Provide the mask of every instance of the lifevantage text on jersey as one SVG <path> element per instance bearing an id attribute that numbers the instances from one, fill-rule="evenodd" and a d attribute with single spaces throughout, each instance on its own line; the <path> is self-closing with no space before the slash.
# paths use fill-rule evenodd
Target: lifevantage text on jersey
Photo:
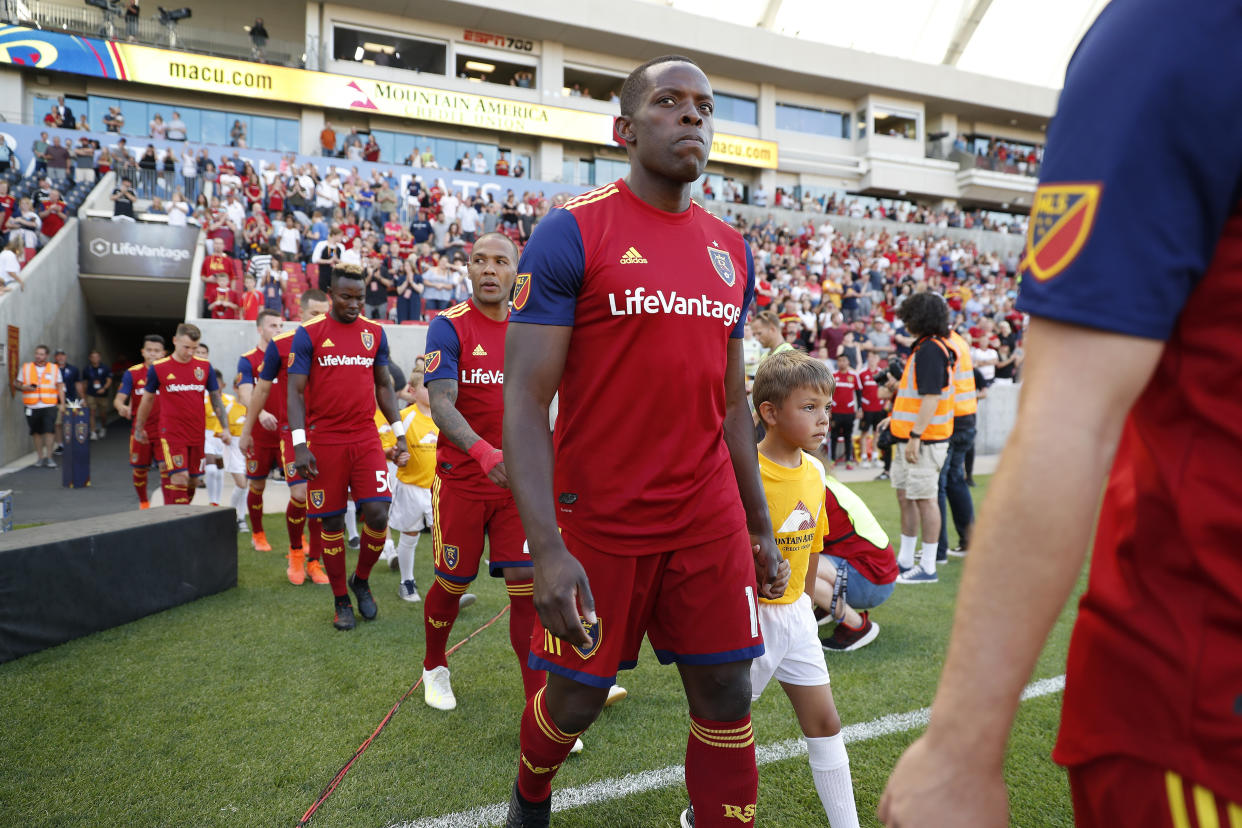
<path id="1" fill-rule="evenodd" d="M 653 294 L 647 294 L 642 286 L 632 290 L 626 290 L 621 308 L 618 304 L 618 297 L 614 292 L 608 295 L 611 314 L 615 316 L 625 315 L 656 314 L 662 313 L 720 319 L 726 327 L 734 327 L 740 317 L 741 309 L 738 305 L 712 300 L 704 294 L 699 297 L 684 297 L 674 290 L 667 294 L 662 290 L 658 290 Z"/>

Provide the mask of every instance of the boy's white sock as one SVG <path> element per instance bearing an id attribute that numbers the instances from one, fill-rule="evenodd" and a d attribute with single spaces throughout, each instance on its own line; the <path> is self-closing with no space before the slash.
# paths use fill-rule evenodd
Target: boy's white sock
<path id="1" fill-rule="evenodd" d="M 247 489 L 244 487 L 239 487 L 235 486 L 230 497 L 230 504 L 234 509 L 236 513 L 236 518 L 239 523 L 245 523 L 247 516 L 246 506 L 245 502 Z"/>
<path id="2" fill-rule="evenodd" d="M 832 828 L 858 828 L 859 822 L 853 792 L 848 757 L 842 733 L 829 737 L 803 737 L 808 747 L 809 761 L 815 786 Z"/>
<path id="3" fill-rule="evenodd" d="M 907 536 L 903 534 L 900 538 L 900 549 L 898 557 L 898 563 L 901 568 L 911 568 L 914 564 L 914 558 L 915 552 L 918 542 L 917 536 Z"/>
<path id="4" fill-rule="evenodd" d="M 213 465 L 208 465 L 205 469 L 205 480 L 209 503 L 218 504 L 221 499 L 223 470 Z"/>
<path id="5" fill-rule="evenodd" d="M 401 581 L 414 580 L 413 570 L 415 554 L 418 539 L 418 535 L 403 533 L 400 537 L 397 547 L 396 552 L 398 558 Z"/>
<path id="6" fill-rule="evenodd" d="M 923 543 L 920 555 L 920 564 L 924 572 L 931 574 L 935 574 L 936 570 L 936 559 L 937 555 L 938 541 L 932 541 Z"/>

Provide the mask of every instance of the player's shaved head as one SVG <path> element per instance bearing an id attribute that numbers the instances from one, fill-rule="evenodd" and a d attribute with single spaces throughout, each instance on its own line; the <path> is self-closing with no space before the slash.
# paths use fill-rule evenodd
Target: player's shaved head
<path id="1" fill-rule="evenodd" d="M 475 244 L 490 238 L 494 238 L 502 240 L 510 247 L 515 266 L 520 256 L 520 252 L 516 243 L 508 236 L 498 231 L 491 231 L 482 234 L 476 239 Z"/>
<path id="2" fill-rule="evenodd" d="M 632 117 L 641 104 L 643 98 L 652 86 L 647 70 L 654 66 L 666 63 L 687 63 L 697 67 L 697 63 L 690 58 L 679 55 L 664 55 L 647 61 L 634 69 L 627 77 L 622 86 L 620 94 L 620 112 L 623 117 Z"/>

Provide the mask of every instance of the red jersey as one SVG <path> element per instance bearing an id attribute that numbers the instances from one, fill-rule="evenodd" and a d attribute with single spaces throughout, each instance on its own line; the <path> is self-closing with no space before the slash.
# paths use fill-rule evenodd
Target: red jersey
<path id="1" fill-rule="evenodd" d="M 131 433 L 132 433 L 138 407 L 147 384 L 148 366 L 143 363 L 139 363 L 127 369 L 122 377 L 119 393 L 126 394 L 131 408 Z M 144 425 L 144 431 L 150 442 L 159 438 L 159 416 L 160 400 L 157 394 L 154 400 L 153 406 Z"/>
<path id="2" fill-rule="evenodd" d="M 145 393 L 157 393 L 161 408 L 158 436 L 168 441 L 190 446 L 203 445 L 206 424 L 204 394 L 219 389 L 212 367 L 207 360 L 195 357 L 183 363 L 170 356 L 154 362 L 148 370 Z"/>
<path id="3" fill-rule="evenodd" d="M 851 371 L 836 371 L 833 375 L 836 384 L 833 399 L 832 415 L 847 415 L 854 414 L 858 407 L 858 399 L 857 395 L 862 389 L 862 384 L 858 376 Z"/>
<path id="4" fill-rule="evenodd" d="M 379 441 L 374 421 L 376 406 L 374 366 L 387 366 L 389 361 L 388 343 L 382 325 L 360 316 L 352 323 L 339 322 L 329 314 L 315 317 L 299 326 L 293 334 L 287 372 L 308 376 L 304 394 L 308 440 L 312 444 L 344 445 L 357 442 L 367 434 Z"/>
<path id="5" fill-rule="evenodd" d="M 503 411 L 504 349 L 507 320 L 498 322 L 484 315 L 470 299 L 444 311 L 432 320 L 427 332 L 425 385 L 444 378 L 458 382 L 457 410 L 476 433 L 497 449 L 501 448 Z M 437 443 L 437 475 L 450 487 L 467 495 L 489 499 L 511 498 L 509 490 L 500 488 L 487 478 L 476 461 L 441 434 Z"/>
<path id="6" fill-rule="evenodd" d="M 262 305 L 263 297 L 261 292 L 256 290 L 243 293 L 241 304 L 241 319 L 249 321 L 257 321 L 258 313 Z"/>
<path id="7" fill-rule="evenodd" d="M 748 245 L 734 229 L 695 205 L 678 214 L 663 212 L 637 198 L 621 180 L 569 200 L 563 209 L 552 210 L 539 224 L 520 258 L 512 322 L 573 327 L 562 378 L 555 434 L 555 490 L 559 523 L 587 543 L 619 554 L 644 555 L 699 545 L 738 532 L 746 522 L 723 433 L 727 352 L 731 338 L 742 338 L 746 309 L 754 294 L 754 267 Z"/>
<path id="8" fill-rule="evenodd" d="M 15 204 L 15 198 L 11 195 L 0 196 L 0 231 L 4 230 L 7 224 L 8 220 L 12 215 Z"/>
<path id="9" fill-rule="evenodd" d="M 50 210 L 49 214 L 42 219 L 41 232 L 50 238 L 62 229 L 66 221 L 65 211 L 66 205 L 63 200 L 47 201 L 42 203 L 40 211 Z M 53 206 L 58 209 L 52 210 Z"/>
<path id="10" fill-rule="evenodd" d="M 283 352 L 277 351 L 276 359 L 280 360 L 280 374 L 284 371 L 294 332 L 287 332 L 278 335 L 262 350 L 258 347 L 252 348 L 239 357 L 237 369 L 238 385 L 256 385 L 256 378 L 269 379 L 262 375 L 262 369 L 267 363 L 266 356 L 276 339 L 283 339 L 284 348 Z M 287 424 L 287 400 L 286 385 L 277 378 L 274 372 L 270 381 L 272 385 L 263 409 L 275 417 L 278 423 L 278 429 L 272 432 L 258 424 L 253 430 L 253 436 L 256 443 L 266 446 L 278 445 L 280 438 L 280 429 Z"/>
<path id="11" fill-rule="evenodd" d="M 880 399 L 878 393 L 879 387 L 876 381 L 876 372 L 868 368 L 864 368 L 857 376 L 861 385 L 862 403 L 862 411 L 866 413 L 880 412 L 885 410 L 884 401 Z"/>
<path id="12" fill-rule="evenodd" d="M 217 285 L 215 293 L 208 300 L 208 304 L 218 300 L 231 302 L 235 307 L 222 304 L 215 305 L 209 308 L 213 319 L 230 319 L 234 320 L 239 318 L 239 306 L 241 302 L 241 298 L 236 291 L 231 288 L 223 288 Z"/>
<path id="13" fill-rule="evenodd" d="M 215 279 L 216 274 L 223 272 L 231 275 L 233 271 L 231 261 L 228 256 L 223 254 L 217 255 L 212 254 L 204 258 L 201 270 L 201 275 L 205 278 Z"/>

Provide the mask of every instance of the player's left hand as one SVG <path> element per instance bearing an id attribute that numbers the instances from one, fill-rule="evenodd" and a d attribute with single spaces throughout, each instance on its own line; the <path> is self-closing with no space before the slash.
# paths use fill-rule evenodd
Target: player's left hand
<path id="1" fill-rule="evenodd" d="M 750 538 L 755 561 L 756 575 L 760 593 L 763 597 L 771 599 L 779 598 L 785 592 L 782 584 L 779 591 L 773 591 L 778 581 L 780 570 L 780 565 L 784 560 L 777 547 L 774 538 L 770 535 L 759 535 L 751 534 Z M 789 574 L 786 574 L 785 583 L 787 584 Z"/>
<path id="2" fill-rule="evenodd" d="M 903 449 L 905 458 L 908 464 L 912 466 L 918 463 L 919 451 L 922 444 L 921 440 L 912 436 L 906 443 Z"/>
<path id="3" fill-rule="evenodd" d="M 892 828 L 988 828 L 999 825 L 1008 825 L 1008 800 L 1001 767 L 985 767 L 969 755 L 962 756 L 963 747 L 952 749 L 939 746 L 925 734 L 912 744 L 898 762 L 888 782 L 877 810 L 879 821 Z"/>
<path id="4" fill-rule="evenodd" d="M 398 467 L 404 467 L 410 458 L 407 440 L 405 436 L 398 437 L 394 449 L 394 464 Z"/>
<path id="5" fill-rule="evenodd" d="M 267 430 L 274 431 L 278 429 L 278 421 L 271 413 L 265 410 L 259 411 L 258 420 L 260 425 Z"/>

